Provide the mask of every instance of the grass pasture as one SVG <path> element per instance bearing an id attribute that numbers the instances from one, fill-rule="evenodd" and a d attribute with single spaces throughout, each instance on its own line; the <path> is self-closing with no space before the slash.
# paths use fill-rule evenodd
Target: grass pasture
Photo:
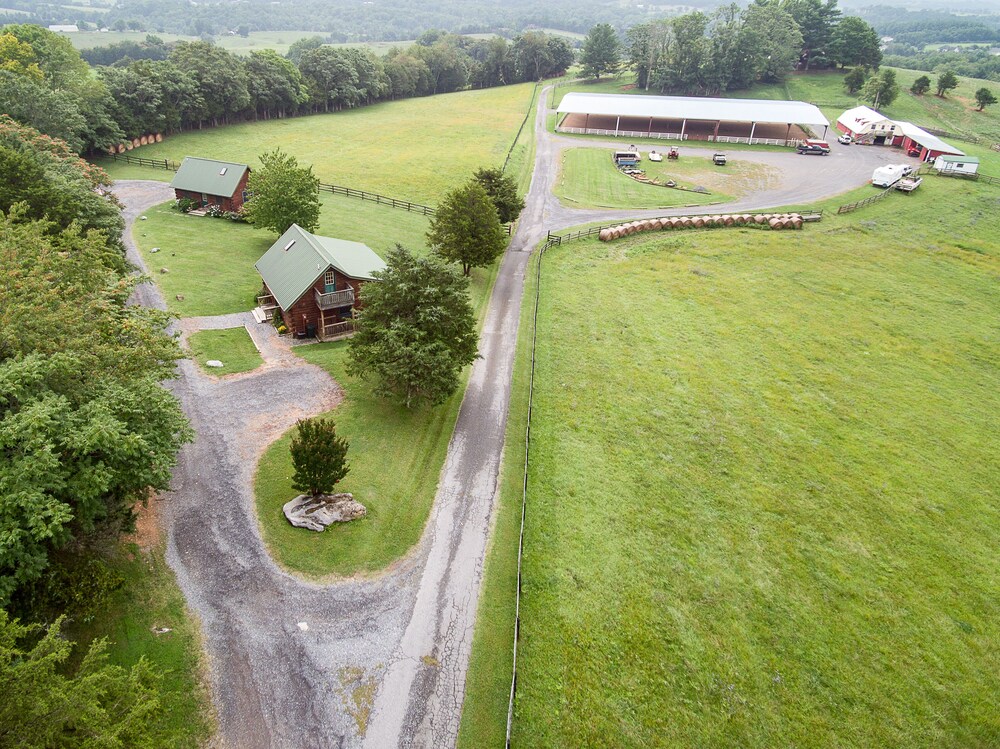
<path id="1" fill-rule="evenodd" d="M 533 83 L 382 103 L 337 113 L 249 123 L 176 134 L 131 152 L 138 157 L 179 161 L 188 155 L 259 165 L 258 155 L 279 147 L 313 169 L 322 182 L 349 186 L 411 201 L 434 205 L 447 191 L 466 181 L 478 167 L 501 165 L 532 98 Z M 117 165 L 112 163 L 108 171 L 115 177 Z"/>
<path id="2" fill-rule="evenodd" d="M 262 358 L 245 328 L 239 328 L 202 330 L 191 334 L 188 339 L 188 344 L 192 357 L 207 374 L 217 375 L 235 374 L 251 371 L 263 364 Z M 223 368 L 208 368 L 206 362 L 211 360 L 217 360 L 223 363 Z"/>
<path id="3" fill-rule="evenodd" d="M 147 267 L 162 291 L 169 310 L 181 317 L 227 314 L 252 309 L 262 284 L 253 265 L 278 237 L 271 232 L 224 220 L 182 214 L 166 203 L 146 211 L 147 220 L 135 223 L 133 234 Z M 397 242 L 417 252 L 425 252 L 427 217 L 353 198 L 323 193 L 319 233 L 366 243 L 382 256 Z M 149 252 L 154 247 L 161 248 L 157 254 Z M 159 170 L 147 169 L 155 175 Z"/>
<path id="4" fill-rule="evenodd" d="M 643 148 L 640 166 L 649 178 L 665 182 L 671 179 L 686 190 L 643 184 L 620 172 L 612 163 L 609 149 L 568 149 L 563 152 L 562 170 L 556 192 L 565 205 L 584 208 L 606 207 L 651 208 L 727 202 L 755 190 L 769 188 L 778 176 L 767 166 L 731 159 L 724 170 L 713 166 L 706 155 L 693 156 L 691 150 L 681 147 L 681 159 L 674 161 L 665 159 L 658 163 L 649 161 L 647 149 Z M 703 187 L 707 192 L 692 191 L 696 187 Z M 664 155 L 669 147 L 656 150 Z"/>
<path id="5" fill-rule="evenodd" d="M 547 251 L 542 282 L 514 746 L 523 747 L 619 746 L 986 747 L 1000 743 L 1000 724 L 990 696 L 1000 690 L 997 533 L 1000 528 L 1000 394 L 1000 328 L 996 280 L 1000 275 L 999 190 L 934 177 L 922 192 L 787 234 L 742 230 L 642 236 L 611 244 L 576 242 Z M 478 631 L 469 710 L 478 711 L 476 685 L 488 680 L 505 689 L 498 661 L 510 661 L 505 638 Z M 504 609 L 492 581 L 510 577 L 511 548 L 493 547 L 481 612 Z M 502 719 L 480 730 L 463 724 L 465 747 L 502 741 Z M 520 504 L 519 484 L 505 475 L 503 513 Z M 593 298 L 615 298 L 615 314 L 594 312 Z M 480 645 L 492 636 L 499 651 L 487 654 Z M 524 397 L 524 377 L 515 378 L 515 398 Z"/>

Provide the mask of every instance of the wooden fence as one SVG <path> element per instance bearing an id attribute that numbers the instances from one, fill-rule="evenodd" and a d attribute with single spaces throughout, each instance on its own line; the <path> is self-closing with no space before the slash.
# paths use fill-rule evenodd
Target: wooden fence
<path id="1" fill-rule="evenodd" d="M 963 179 L 980 182 L 992 185 L 1000 185 L 1000 178 L 979 173 L 969 174 L 938 172 L 929 164 L 923 164 L 912 176 L 921 176 L 927 174 L 936 174 L 936 176 Z M 896 190 L 895 184 L 877 194 L 863 200 L 848 204 L 842 205 L 838 208 L 837 213 L 842 215 L 883 200 L 887 195 Z"/>
<path id="2" fill-rule="evenodd" d="M 127 154 L 109 154 L 108 157 L 115 161 L 122 161 L 129 164 L 172 171 L 177 171 L 180 165 L 176 162 L 170 161 L 166 159 L 152 159 L 141 157 L 131 156 Z"/>
<path id="3" fill-rule="evenodd" d="M 391 207 L 417 213 L 426 216 L 433 216 L 436 210 L 432 207 L 407 201 L 401 200 L 378 194 L 352 188 L 330 184 L 320 183 L 319 189 L 326 192 L 353 197 Z"/>
<path id="4" fill-rule="evenodd" d="M 852 212 L 858 209 L 878 202 L 884 199 L 896 189 L 895 184 L 886 188 L 881 192 L 859 201 L 839 206 L 837 210 L 838 215 Z"/>

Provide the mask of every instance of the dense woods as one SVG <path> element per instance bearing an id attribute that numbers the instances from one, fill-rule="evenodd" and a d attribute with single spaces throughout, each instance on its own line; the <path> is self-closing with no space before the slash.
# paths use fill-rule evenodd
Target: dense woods
<path id="1" fill-rule="evenodd" d="M 0 111 L 45 133 L 62 138 L 79 152 L 98 151 L 147 133 L 165 133 L 250 119 L 268 119 L 357 107 L 379 101 L 524 82 L 561 74 L 573 63 L 574 53 L 565 38 L 528 31 L 509 41 L 500 37 L 477 39 L 435 31 L 425 33 L 413 45 L 393 49 L 383 58 L 366 49 L 330 47 L 318 36 L 298 41 L 284 57 L 271 50 L 255 51 L 243 58 L 207 41 L 167 44 L 154 36 L 139 44 L 126 44 L 91 52 L 91 60 L 107 63 L 96 67 L 96 75 L 65 37 L 31 25 L 13 25 L 0 31 Z"/>

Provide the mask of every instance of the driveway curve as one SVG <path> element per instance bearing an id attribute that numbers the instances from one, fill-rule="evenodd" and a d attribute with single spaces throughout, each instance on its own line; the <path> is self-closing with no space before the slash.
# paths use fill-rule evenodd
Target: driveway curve
<path id="1" fill-rule="evenodd" d="M 340 390 L 324 371 L 280 350 L 266 366 L 244 375 L 216 378 L 202 373 L 190 360 L 180 361 L 177 379 L 169 383 L 196 431 L 196 441 L 181 451 L 165 516 L 168 561 L 191 608 L 200 618 L 222 742 L 233 749 L 294 749 L 423 747 L 441 749 L 455 746 L 487 545 L 493 522 L 525 274 L 530 254 L 547 232 L 585 223 L 684 213 L 685 209 L 596 211 L 565 208 L 552 193 L 563 148 L 622 145 L 559 137 L 545 131 L 547 88 L 539 98 L 536 122 L 537 156 L 525 209 L 497 275 L 480 339 L 480 359 L 474 363 L 425 531 L 414 549 L 378 577 L 317 584 L 293 577 L 274 565 L 260 537 L 254 514 L 253 476 L 263 450 L 300 418 L 329 410 L 340 400 Z M 785 175 L 780 187 L 728 204 L 726 210 L 753 210 L 828 197 L 863 183 L 886 157 L 875 149 L 837 150 L 832 157 L 812 159 L 787 154 L 740 152 L 740 157 L 774 165 Z M 173 196 L 162 182 L 128 181 L 116 183 L 115 190 L 125 206 L 126 242 L 132 263 L 144 267 L 130 233 L 143 211 Z M 177 325 L 181 331 L 243 323 L 244 316 L 228 320 L 184 320 Z M 155 285 L 139 287 L 135 301 L 162 309 L 165 305 Z"/>

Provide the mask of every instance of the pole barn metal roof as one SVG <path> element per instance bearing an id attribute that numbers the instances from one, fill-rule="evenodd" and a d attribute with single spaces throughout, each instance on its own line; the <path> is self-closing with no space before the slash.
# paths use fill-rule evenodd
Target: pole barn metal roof
<path id="1" fill-rule="evenodd" d="M 799 101 L 634 95 L 624 94 L 603 94 L 570 92 L 564 96 L 558 108 L 558 113 L 602 115 L 629 117 L 650 117 L 662 119 L 737 122 L 754 122 L 772 124 L 802 124 L 828 127 L 830 123 L 815 105 Z"/>

